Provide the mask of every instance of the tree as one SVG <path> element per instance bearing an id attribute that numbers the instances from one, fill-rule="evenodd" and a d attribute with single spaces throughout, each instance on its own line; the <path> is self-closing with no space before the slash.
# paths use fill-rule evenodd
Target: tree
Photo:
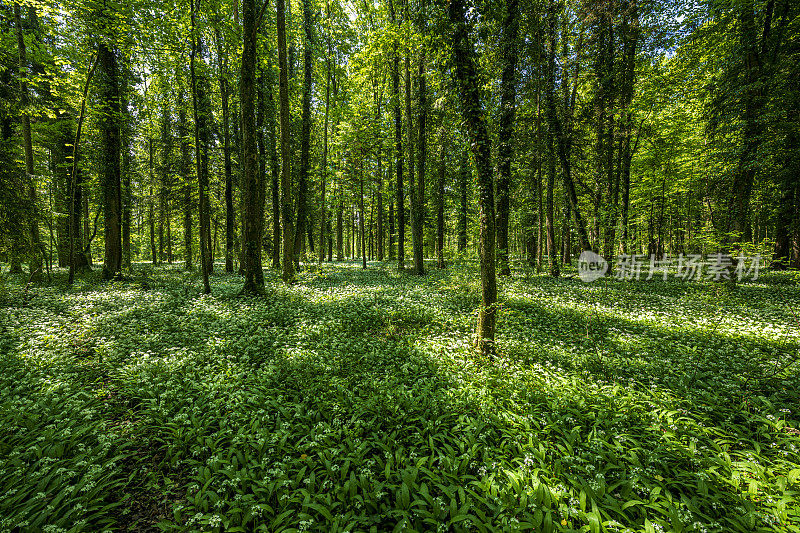
<path id="1" fill-rule="evenodd" d="M 98 45 L 98 78 L 100 104 L 101 166 L 101 181 L 103 193 L 104 226 L 105 248 L 104 255 L 103 278 L 108 280 L 113 279 L 119 275 L 122 265 L 121 221 L 121 192 L 119 119 L 120 114 L 119 86 L 117 57 L 111 43 L 101 40 Z"/>
<path id="2" fill-rule="evenodd" d="M 280 70 L 279 77 L 280 134 L 281 156 L 281 217 L 283 233 L 283 249 L 282 278 L 287 283 L 294 283 L 294 271 L 293 258 L 294 246 L 291 195 L 291 141 L 288 86 L 289 70 L 287 54 L 285 2 L 281 0 L 276 0 L 278 48 L 279 66 Z"/>
<path id="3" fill-rule="evenodd" d="M 477 173 L 480 236 L 479 249 L 481 284 L 481 306 L 479 310 L 476 332 L 476 349 L 480 354 L 491 356 L 495 353 L 494 342 L 495 338 L 496 305 L 497 299 L 495 261 L 495 237 L 494 188 L 491 163 L 490 147 L 485 113 L 480 94 L 480 82 L 476 66 L 476 54 L 470 41 L 465 16 L 464 0 L 451 0 L 448 9 L 449 19 L 452 25 L 452 41 L 454 70 L 461 96 L 461 109 L 463 118 L 469 132 L 474 162 Z"/>
<path id="4" fill-rule="evenodd" d="M 241 126 L 243 150 L 243 170 L 242 177 L 244 200 L 243 226 L 244 234 L 245 281 L 243 292 L 251 294 L 257 294 L 263 291 L 264 282 L 261 259 L 263 224 L 263 183 L 258 166 L 258 153 L 256 143 L 255 106 L 255 93 L 257 52 L 257 26 L 255 0 L 242 0 L 243 28 L 242 34 L 243 44 L 240 90 L 241 94 Z"/>
<path id="5" fill-rule="evenodd" d="M 500 50 L 502 66 L 500 113 L 498 129 L 497 166 L 497 240 L 500 275 L 511 276 L 508 247 L 511 176 L 511 165 L 513 157 L 513 135 L 516 106 L 516 87 L 518 15 L 519 11 L 518 0 L 510 0 L 506 5 L 506 13 L 502 24 L 500 40 Z"/>
<path id="6" fill-rule="evenodd" d="M 197 30 L 195 0 L 190 0 L 191 39 L 190 70 L 194 119 L 195 158 L 198 188 L 200 256 L 204 290 L 207 295 L 211 292 L 209 277 L 211 262 L 209 246 L 210 220 L 208 201 L 208 192 L 209 180 L 208 173 L 209 157 L 208 152 L 210 141 L 210 100 L 206 91 L 207 78 L 201 70 L 202 66 L 197 66 L 197 57 L 203 55 L 203 41 Z"/>
<path id="7" fill-rule="evenodd" d="M 311 121 L 311 96 L 313 85 L 313 49 L 314 45 L 313 34 L 313 16 L 310 4 L 311 0 L 303 0 L 303 7 L 305 42 L 304 47 L 304 70 L 302 104 L 301 143 L 301 158 L 298 176 L 297 199 L 297 211 L 294 246 L 294 255 L 295 267 L 299 269 L 299 259 L 302 252 L 306 231 L 308 215 L 307 203 Z"/>

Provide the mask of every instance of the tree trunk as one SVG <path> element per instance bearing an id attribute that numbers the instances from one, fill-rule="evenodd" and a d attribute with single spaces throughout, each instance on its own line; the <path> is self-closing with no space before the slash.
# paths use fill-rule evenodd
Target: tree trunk
<path id="1" fill-rule="evenodd" d="M 121 110 L 124 117 L 124 122 L 122 129 L 121 191 L 122 225 L 121 229 L 122 235 L 122 267 L 130 269 L 132 260 L 131 253 L 131 220 L 133 196 L 131 177 L 133 171 L 131 159 L 133 126 L 131 123 L 128 96 L 131 91 L 131 78 L 130 71 L 126 69 L 123 76 L 123 96 L 121 106 Z"/>
<path id="2" fill-rule="evenodd" d="M 556 16 L 554 2 L 551 1 L 548 7 L 548 41 L 545 97 L 550 137 L 555 136 L 557 143 L 557 154 L 562 166 L 562 180 L 569 200 L 574 222 L 582 249 L 587 250 L 591 249 L 585 224 L 578 203 L 577 196 L 571 174 L 570 154 L 571 150 L 571 136 L 565 129 L 563 124 L 556 111 L 555 98 L 555 58 L 556 36 Z"/>
<path id="3" fill-rule="evenodd" d="M 264 283 L 261 259 L 263 224 L 263 209 L 260 205 L 262 178 L 259 173 L 256 126 L 255 121 L 257 46 L 256 8 L 255 0 L 242 0 L 243 28 L 242 32 L 243 44 L 240 90 L 242 149 L 243 150 L 242 179 L 244 199 L 244 237 L 245 279 L 243 292 L 249 294 L 260 294 L 263 290 Z"/>
<path id="4" fill-rule="evenodd" d="M 191 176 L 191 149 L 189 141 L 186 112 L 183 105 L 184 99 L 184 86 L 182 81 L 180 85 L 178 118 L 179 116 L 180 154 L 180 163 L 179 174 L 183 182 L 184 202 L 183 211 L 184 249 L 184 262 L 186 270 L 192 270 L 193 266 L 192 257 L 192 250 L 193 238 L 192 234 L 193 218 L 192 214 L 193 194 Z"/>
<path id="5" fill-rule="evenodd" d="M 360 241 L 359 239 L 360 254 L 362 258 L 362 268 L 367 269 L 367 252 L 366 247 L 365 224 L 364 195 L 363 154 L 361 154 L 359 165 L 359 231 Z"/>
<path id="6" fill-rule="evenodd" d="M 276 0 L 277 14 L 277 28 L 279 67 L 280 71 L 279 76 L 280 129 L 281 149 L 281 214 L 283 234 L 283 260 L 282 279 L 287 283 L 293 283 L 295 278 L 293 260 L 294 243 L 292 219 L 291 192 L 291 141 L 288 86 L 289 68 L 287 54 L 285 0 Z"/>
<path id="7" fill-rule="evenodd" d="M 336 215 L 336 242 L 337 256 L 336 260 L 340 262 L 344 260 L 343 235 L 343 206 L 340 198 L 339 200 Z"/>
<path id="8" fill-rule="evenodd" d="M 303 240 L 305 236 L 307 225 L 307 183 L 309 164 L 311 117 L 311 103 L 313 75 L 313 34 L 312 29 L 313 21 L 310 0 L 303 0 L 303 9 L 305 39 L 304 48 L 304 74 L 302 104 L 301 147 L 300 166 L 298 176 L 297 201 L 297 211 L 294 246 L 294 253 L 295 267 L 299 270 L 299 262 L 300 256 L 303 251 Z"/>
<path id="9" fill-rule="evenodd" d="M 383 168 L 382 164 L 383 146 L 383 137 L 379 134 L 377 150 L 377 219 L 376 252 L 378 261 L 383 261 L 384 257 L 384 236 L 383 213 Z M 382 124 L 380 95 L 376 95 L 376 120 L 378 124 Z"/>
<path id="10" fill-rule="evenodd" d="M 201 263 L 204 291 L 208 295 L 211 291 L 209 278 L 210 268 L 210 252 L 209 247 L 210 221 L 208 201 L 208 150 L 210 142 L 210 122 L 211 102 L 206 92 L 207 80 L 205 75 L 198 73 L 196 63 L 196 56 L 203 54 L 202 38 L 197 34 L 195 16 L 195 0 L 190 0 L 192 45 L 190 57 L 190 70 L 192 87 L 195 137 L 195 143 L 199 204 L 199 220 L 200 230 L 199 234 Z"/>
<path id="11" fill-rule="evenodd" d="M 460 90 L 462 114 L 469 131 L 472 150 L 478 177 L 480 240 L 481 306 L 479 311 L 476 332 L 476 349 L 481 354 L 490 356 L 494 354 L 496 308 L 495 235 L 494 193 L 490 143 L 486 125 L 486 117 L 480 97 L 481 86 L 477 70 L 474 46 L 469 42 L 463 0 L 451 0 L 448 8 L 449 18 L 453 26 L 453 57 L 456 75 Z"/>
<path id="12" fill-rule="evenodd" d="M 397 250 L 398 270 L 404 270 L 405 250 L 404 245 L 405 233 L 404 198 L 403 163 L 404 153 L 402 138 L 402 116 L 400 104 L 399 79 L 399 56 L 397 43 L 395 42 L 393 52 L 391 78 L 394 107 L 395 139 L 395 148 L 396 168 L 395 172 L 396 184 L 395 194 L 397 227 Z M 396 21 L 394 6 L 394 0 L 389 0 L 390 20 L 393 25 Z"/>
<path id="13" fill-rule="evenodd" d="M 436 247 L 437 268 L 441 269 L 445 268 L 444 252 L 445 230 L 444 216 L 446 167 L 445 160 L 445 147 L 446 139 L 444 123 L 443 122 L 440 132 L 439 174 L 437 186 L 436 203 L 437 220 L 436 229 Z"/>
<path id="14" fill-rule="evenodd" d="M 275 102 L 273 90 L 274 82 L 274 76 L 271 66 L 272 55 L 270 53 L 266 78 L 266 91 L 269 117 L 268 115 L 267 138 L 270 166 L 271 190 L 272 224 L 272 269 L 281 269 L 281 220 L 280 197 L 280 172 L 277 148 L 276 121 L 277 115 L 277 107 Z"/>
<path id="15" fill-rule="evenodd" d="M 219 83 L 222 112 L 222 125 L 223 157 L 225 192 L 225 234 L 226 238 L 225 259 L 225 272 L 233 272 L 234 268 L 235 224 L 235 215 L 233 203 L 233 189 L 232 160 L 230 150 L 230 125 L 229 102 L 230 91 L 228 79 L 227 60 L 227 52 L 224 47 L 220 31 L 216 29 L 216 34 L 218 67 L 219 71 Z"/>
<path id="16" fill-rule="evenodd" d="M 427 106 L 426 81 L 426 57 L 424 47 L 420 54 L 419 65 L 419 72 L 417 78 L 418 98 L 418 112 L 419 120 L 417 128 L 417 171 L 416 190 L 413 196 L 416 200 L 415 215 L 412 219 L 413 228 L 414 275 L 424 275 L 424 224 L 426 211 L 425 196 L 425 172 L 427 152 L 426 136 Z"/>
<path id="17" fill-rule="evenodd" d="M 319 241 L 319 264 L 323 263 L 325 259 L 325 239 L 327 227 L 326 190 L 328 170 L 328 133 L 329 117 L 331 73 L 331 58 L 332 54 L 331 49 L 330 38 L 328 38 L 328 45 L 326 61 L 326 77 L 325 100 L 325 106 L 323 130 L 323 149 L 321 169 L 321 196 L 320 205 L 321 209 Z M 330 20 L 330 11 L 329 4 L 326 0 L 326 21 Z"/>
<path id="18" fill-rule="evenodd" d="M 546 204 L 546 233 L 548 260 L 548 269 L 551 276 L 556 277 L 560 275 L 555 243 L 554 220 L 554 201 L 553 201 L 555 181 L 555 158 L 552 135 L 548 135 L 547 148 L 548 146 L 548 170 L 547 181 Z"/>
<path id="19" fill-rule="evenodd" d="M 468 183 L 471 176 L 471 171 L 467 157 L 467 152 L 462 152 L 461 162 L 459 176 L 459 186 L 460 198 L 458 218 L 458 252 L 462 254 L 466 252 L 468 237 L 467 233 L 468 205 Z"/>
<path id="20" fill-rule="evenodd" d="M 109 280 L 119 276 L 122 264 L 121 231 L 121 191 L 119 117 L 120 108 L 117 59 L 114 51 L 108 48 L 106 42 L 101 42 L 98 49 L 99 61 L 99 96 L 102 113 L 99 128 L 101 136 L 101 156 L 100 173 L 103 195 L 105 252 L 104 256 L 103 279 Z"/>
<path id="21" fill-rule="evenodd" d="M 516 84 L 518 17 L 519 9 L 517 0 L 509 0 L 506 4 L 506 14 L 502 24 L 500 40 L 500 52 L 502 64 L 500 114 L 498 128 L 497 169 L 497 242 L 500 276 L 511 276 L 508 245 L 511 177 L 511 165 L 513 157 L 513 140 L 516 105 Z"/>
<path id="22" fill-rule="evenodd" d="M 31 245 L 29 266 L 32 279 L 36 279 L 41 275 L 43 252 L 43 248 L 41 243 L 38 222 L 37 198 L 30 120 L 27 108 L 28 102 L 28 92 L 27 79 L 28 65 L 19 4 L 14 3 L 14 10 L 19 62 L 19 74 L 22 116 L 23 137 L 25 169 L 27 179 L 28 197 L 31 209 L 29 227 Z"/>

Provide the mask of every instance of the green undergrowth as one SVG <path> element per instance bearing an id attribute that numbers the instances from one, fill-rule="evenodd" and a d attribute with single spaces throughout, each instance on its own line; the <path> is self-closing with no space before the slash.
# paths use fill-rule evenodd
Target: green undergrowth
<path id="1" fill-rule="evenodd" d="M 479 294 L 475 265 L 457 265 L 416 278 L 373 263 L 365 272 L 354 263 L 307 267 L 289 289 L 270 271 L 264 297 L 240 297 L 241 277 L 216 272 L 212 277 L 213 296 L 203 296 L 199 277 L 176 268 L 136 266 L 123 282 L 102 283 L 94 272 L 69 289 L 62 271 L 48 285 L 25 288 L 26 278 L 5 278 L 0 304 L 0 531 L 531 531 L 800 531 L 800 291 L 795 273 L 776 273 L 736 286 L 675 280 L 627 282 L 608 279 L 586 285 L 573 276 L 555 280 L 523 269 L 499 283 L 498 358 L 491 362 L 474 356 L 470 346 Z"/>

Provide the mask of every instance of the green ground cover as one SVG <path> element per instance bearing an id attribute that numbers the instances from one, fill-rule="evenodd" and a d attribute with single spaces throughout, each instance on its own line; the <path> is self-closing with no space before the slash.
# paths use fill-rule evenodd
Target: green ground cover
<path id="1" fill-rule="evenodd" d="M 420 279 L 374 264 L 366 271 L 347 263 L 306 268 L 295 287 L 283 287 L 276 274 L 268 271 L 265 297 L 240 298 L 241 277 L 216 273 L 212 278 L 213 296 L 202 296 L 197 274 L 138 265 L 128 281 L 101 283 L 95 273 L 68 289 L 60 272 L 49 285 L 25 287 L 26 278 L 3 277 L 0 287 L 0 530 L 7 531 L 254 531 L 517 531 L 800 531 L 800 291 L 797 274 L 768 274 L 739 286 L 674 280 L 629 282 L 606 279 L 588 285 L 573 277 L 554 279 L 519 269 L 512 280 L 501 280 L 497 361 L 479 360 L 469 348 L 479 295 L 475 265 L 455 265 Z"/>

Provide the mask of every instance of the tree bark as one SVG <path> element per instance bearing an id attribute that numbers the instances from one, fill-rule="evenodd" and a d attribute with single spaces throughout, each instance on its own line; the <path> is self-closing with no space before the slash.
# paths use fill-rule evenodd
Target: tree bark
<path id="1" fill-rule="evenodd" d="M 471 175 L 471 170 L 469 166 L 468 156 L 466 152 L 462 152 L 462 156 L 460 164 L 459 181 L 459 187 L 460 197 L 458 217 L 458 252 L 462 254 L 466 252 L 468 237 L 467 233 L 468 213 L 468 186 Z"/>
<path id="2" fill-rule="evenodd" d="M 499 275 L 504 276 L 511 276 L 508 247 L 511 176 L 511 165 L 513 157 L 513 140 L 516 105 L 516 87 L 518 16 L 519 11 L 518 0 L 509 0 L 506 4 L 506 13 L 502 25 L 500 40 L 500 50 L 502 61 L 500 114 L 498 128 L 497 169 L 497 241 L 499 265 Z"/>
<path id="3" fill-rule="evenodd" d="M 245 280 L 243 292 L 249 294 L 260 294 L 263 290 L 264 282 L 261 259 L 263 224 L 263 210 L 260 206 L 262 178 L 259 174 L 256 126 L 255 122 L 257 45 L 256 11 L 255 0 L 242 0 L 243 28 L 242 32 L 243 48 L 241 63 L 240 99 L 241 111 L 241 127 L 243 158 L 242 165 L 242 179 L 244 199 L 244 238 Z"/>
<path id="4" fill-rule="evenodd" d="M 493 180 L 491 160 L 491 149 L 486 124 L 486 118 L 480 95 L 480 82 L 478 75 L 474 48 L 468 37 L 463 0 L 451 0 L 448 9 L 449 19 L 453 26 L 452 35 L 453 57 L 457 81 L 460 89 L 462 114 L 470 135 L 472 151 L 478 176 L 480 240 L 481 306 L 479 311 L 476 332 L 476 349 L 481 354 L 491 356 L 495 354 L 495 328 L 497 299 L 495 261 L 495 225 Z"/>
<path id="5" fill-rule="evenodd" d="M 303 250 L 303 243 L 307 227 L 307 198 L 310 143 L 311 117 L 311 99 L 313 76 L 313 41 L 311 0 L 303 0 L 303 9 L 305 39 L 304 46 L 304 75 L 302 102 L 301 147 L 300 166 L 298 176 L 297 201 L 297 211 L 294 246 L 294 253 L 295 267 L 299 270 L 299 260 Z"/>
<path id="6" fill-rule="evenodd" d="M 204 291 L 207 295 L 211 293 L 209 276 L 210 270 L 210 253 L 209 246 L 210 220 L 208 202 L 208 149 L 210 142 L 210 100 L 205 90 L 207 80 L 205 75 L 197 72 L 196 57 L 203 54 L 203 47 L 202 38 L 196 33 L 195 0 L 190 0 L 192 46 L 190 56 L 190 70 L 192 87 L 195 137 L 195 143 L 199 204 L 199 220 L 200 230 L 199 235 L 200 245 L 201 267 Z"/>
<path id="7" fill-rule="evenodd" d="M 192 270 L 193 266 L 192 256 L 193 252 L 193 237 L 192 233 L 193 221 L 192 209 L 193 201 L 193 190 L 191 176 L 191 149 L 189 141 L 189 132 L 186 125 L 187 123 L 186 111 L 182 103 L 184 100 L 184 88 L 183 83 L 181 81 L 179 101 L 180 102 L 178 114 L 179 119 L 180 151 L 180 164 L 179 173 L 183 182 L 184 203 L 183 208 L 184 254 L 184 266 L 186 270 Z"/>
<path id="8" fill-rule="evenodd" d="M 439 173 L 437 185 L 436 202 L 437 221 L 436 228 L 436 247 L 437 268 L 441 269 L 445 268 L 444 252 L 445 232 L 444 214 L 446 169 L 445 158 L 445 146 L 446 140 L 444 120 L 440 132 L 440 137 L 439 142 L 440 146 L 439 161 Z"/>
<path id="9" fill-rule="evenodd" d="M 229 103 L 230 89 L 228 80 L 227 55 L 222 39 L 221 32 L 217 28 L 216 33 L 218 67 L 219 71 L 219 84 L 221 100 L 222 116 L 223 159 L 225 191 L 225 234 L 226 238 L 225 261 L 225 272 L 233 272 L 234 268 L 235 224 L 235 215 L 233 203 L 233 188 L 232 161 L 230 147 L 230 122 Z"/>
<path id="10" fill-rule="evenodd" d="M 105 42 L 101 42 L 98 49 L 99 61 L 99 94 L 102 117 L 98 123 L 101 136 L 101 159 L 100 172 L 103 195 L 105 251 L 104 258 L 103 279 L 110 280 L 118 276 L 121 270 L 122 262 L 121 235 L 121 190 L 120 157 L 119 116 L 120 110 L 117 55 Z"/>
<path id="11" fill-rule="evenodd" d="M 279 95 L 280 117 L 281 161 L 281 213 L 283 236 L 283 248 L 282 279 L 287 283 L 293 283 L 295 277 L 293 261 L 294 244 L 291 199 L 291 140 L 289 106 L 288 85 L 289 68 L 287 54 L 286 25 L 285 0 L 276 0 L 277 15 L 276 19 L 279 63 Z"/>
<path id="12" fill-rule="evenodd" d="M 399 58 L 398 47 L 395 42 L 393 52 L 391 78 L 394 109 L 395 137 L 395 149 L 396 167 L 395 171 L 396 187 L 395 192 L 397 231 L 397 252 L 398 270 L 404 270 L 405 252 L 404 242 L 405 236 L 404 196 L 403 163 L 404 154 L 402 136 L 402 116 L 400 104 L 399 79 Z M 394 0 L 389 0 L 390 20 L 392 24 L 399 23 L 396 19 L 394 4 Z"/>
<path id="13" fill-rule="evenodd" d="M 325 260 L 325 239 L 327 227 L 326 189 L 328 172 L 328 137 L 331 79 L 331 55 L 332 57 L 330 37 L 328 35 L 327 42 L 326 72 L 325 105 L 323 131 L 323 149 L 321 171 L 321 196 L 320 205 L 321 209 L 319 241 L 319 263 L 322 264 Z M 330 20 L 330 9 L 329 2 L 326 1 L 326 21 Z"/>
<path id="14" fill-rule="evenodd" d="M 26 178 L 27 176 L 28 198 L 31 208 L 29 227 L 31 246 L 30 269 L 31 279 L 37 279 L 41 274 L 43 253 L 38 222 L 37 197 L 30 120 L 27 108 L 29 95 L 28 94 L 27 77 L 28 65 L 19 4 L 14 3 L 14 13 L 18 48 L 20 92 L 21 97 L 23 140 Z"/>

